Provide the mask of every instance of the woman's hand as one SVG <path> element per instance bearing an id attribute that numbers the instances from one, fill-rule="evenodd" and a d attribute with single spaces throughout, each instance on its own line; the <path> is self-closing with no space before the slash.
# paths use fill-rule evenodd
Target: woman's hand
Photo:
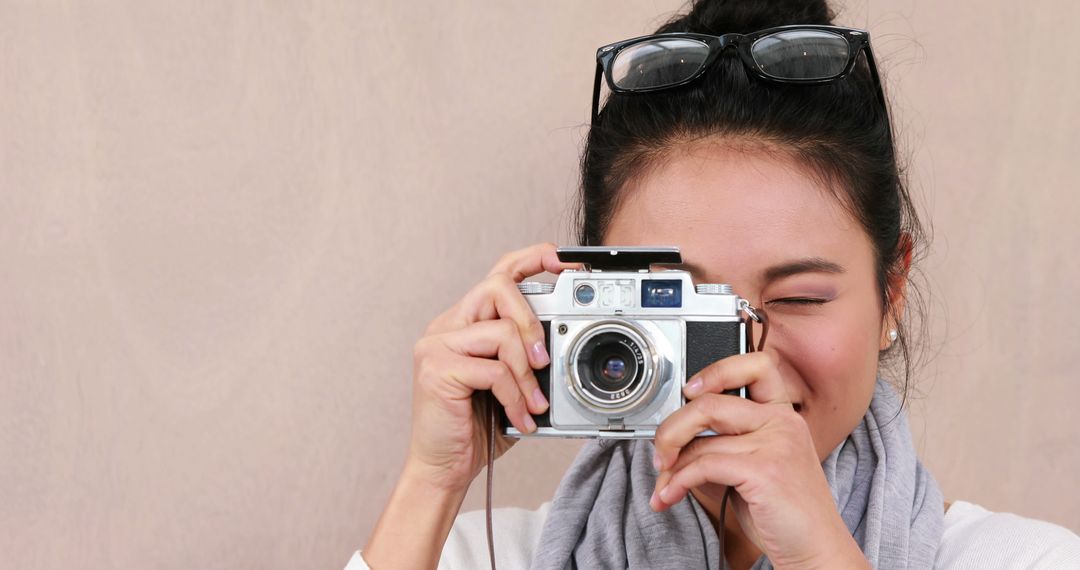
<path id="1" fill-rule="evenodd" d="M 767 556 L 776 568 L 848 567 L 854 561 L 869 567 L 838 513 L 806 422 L 794 409 L 780 375 L 775 357 L 766 351 L 728 357 L 710 365 L 688 381 L 683 391 L 690 401 L 667 418 L 657 430 L 655 462 L 660 473 L 650 506 L 661 511 L 682 500 L 692 488 L 696 496 L 718 507 L 728 486 L 736 491 L 731 498 L 737 519 L 746 536 Z M 721 392 L 747 385 L 751 400 Z M 706 428 L 715 431 L 718 436 L 695 438 Z"/>
<path id="2" fill-rule="evenodd" d="M 532 370 L 548 365 L 542 326 L 515 284 L 545 270 L 555 273 L 577 265 L 558 262 L 555 245 L 544 243 L 510 253 L 499 260 L 486 278 L 447 311 L 432 321 L 414 348 L 413 416 L 410 448 L 404 470 L 364 550 L 364 558 L 372 568 L 435 568 L 445 541 L 469 485 L 485 462 L 487 445 L 487 414 L 479 414 L 475 391 L 490 390 L 505 409 L 512 424 L 524 433 L 536 430 L 531 416 L 548 408 Z M 498 436 L 498 454 L 510 446 L 513 440 Z"/>
<path id="3" fill-rule="evenodd" d="M 490 390 L 505 409 L 510 422 L 521 432 L 535 432 L 536 425 L 530 414 L 540 414 L 548 408 L 532 369 L 549 365 L 543 327 L 515 285 L 527 277 L 546 271 L 554 273 L 581 265 L 559 262 L 554 244 L 542 243 L 507 254 L 498 261 L 488 275 L 456 304 L 432 321 L 414 348 L 414 379 L 411 441 L 406 470 L 444 489 L 466 489 L 486 462 L 487 418 L 479 409 L 473 393 L 479 390 Z M 515 440 L 498 435 L 496 454 L 501 455 Z"/>

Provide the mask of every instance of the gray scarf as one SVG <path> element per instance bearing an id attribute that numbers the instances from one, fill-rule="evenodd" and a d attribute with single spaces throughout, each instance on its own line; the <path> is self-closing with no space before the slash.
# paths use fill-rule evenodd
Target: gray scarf
<path id="1" fill-rule="evenodd" d="M 665 512 L 654 513 L 648 503 L 657 477 L 652 464 L 653 447 L 651 441 L 600 440 L 588 442 L 562 480 L 545 521 L 532 565 L 534 569 L 564 570 L 573 568 L 602 569 L 647 568 L 720 569 L 722 555 L 717 535 L 704 510 L 691 495 Z M 944 512 L 942 494 L 930 473 L 923 467 L 914 450 L 907 421 L 894 390 L 879 377 L 870 406 L 862 422 L 821 464 L 842 518 L 874 569 L 931 568 L 943 533 Z M 764 555 L 753 565 L 752 570 L 772 570 L 771 564 Z"/>

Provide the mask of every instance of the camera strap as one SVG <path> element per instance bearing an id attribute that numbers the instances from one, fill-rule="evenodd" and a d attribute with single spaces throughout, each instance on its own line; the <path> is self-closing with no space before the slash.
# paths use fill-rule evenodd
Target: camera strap
<path id="1" fill-rule="evenodd" d="M 764 347 L 768 331 L 769 325 L 767 314 L 763 309 L 755 308 L 745 299 L 740 299 L 738 306 L 746 314 L 749 319 L 746 323 L 745 331 L 747 352 L 761 352 Z M 753 341 L 753 327 L 751 321 L 758 323 L 761 327 L 761 335 L 756 348 Z"/>
<path id="2" fill-rule="evenodd" d="M 491 570 L 496 570 L 493 536 L 492 511 L 492 494 L 493 468 L 495 452 L 497 417 L 497 407 L 498 403 L 492 393 L 488 391 L 487 396 L 489 400 L 488 427 L 488 436 L 486 458 L 485 510 L 487 543 Z"/>

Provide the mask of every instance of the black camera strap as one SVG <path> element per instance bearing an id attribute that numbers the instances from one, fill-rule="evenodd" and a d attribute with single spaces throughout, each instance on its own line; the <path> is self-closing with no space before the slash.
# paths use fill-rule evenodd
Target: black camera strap
<path id="1" fill-rule="evenodd" d="M 487 461 L 486 468 L 485 508 L 487 541 L 491 570 L 496 570 L 495 556 L 493 538 L 492 507 L 492 496 L 493 468 L 495 452 L 497 417 L 497 407 L 498 403 L 491 392 L 488 392 L 489 403 L 488 424 L 488 436 L 486 456 Z"/>
<path id="2" fill-rule="evenodd" d="M 764 310 L 751 306 L 747 300 L 741 299 L 739 303 L 739 308 L 746 313 L 749 319 L 761 325 L 761 336 L 755 349 L 753 339 L 753 328 L 751 323 L 747 321 L 745 329 L 747 352 L 761 352 L 764 348 L 769 326 L 768 317 Z"/>

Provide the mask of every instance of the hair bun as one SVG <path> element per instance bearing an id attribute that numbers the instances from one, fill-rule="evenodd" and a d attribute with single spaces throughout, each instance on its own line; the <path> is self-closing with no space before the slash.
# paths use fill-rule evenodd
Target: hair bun
<path id="1" fill-rule="evenodd" d="M 834 15 L 825 0 L 695 0 L 688 13 L 676 16 L 658 29 L 656 33 L 675 32 L 692 32 L 719 35 L 725 33 L 746 33 L 777 26 L 799 24 L 831 25 Z"/>

